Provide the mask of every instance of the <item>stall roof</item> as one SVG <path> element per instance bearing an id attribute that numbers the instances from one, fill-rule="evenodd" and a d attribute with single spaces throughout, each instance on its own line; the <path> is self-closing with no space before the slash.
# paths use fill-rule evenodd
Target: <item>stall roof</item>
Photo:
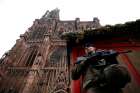
<path id="1" fill-rule="evenodd" d="M 69 43 L 74 44 L 89 42 L 93 42 L 105 40 L 109 40 L 113 38 L 129 38 L 137 40 L 140 39 L 140 18 L 139 20 L 128 22 L 124 23 L 124 24 L 108 25 L 102 27 L 97 29 L 91 29 L 83 31 L 75 32 L 66 32 L 62 34 L 62 39 L 64 39 L 68 41 Z"/>

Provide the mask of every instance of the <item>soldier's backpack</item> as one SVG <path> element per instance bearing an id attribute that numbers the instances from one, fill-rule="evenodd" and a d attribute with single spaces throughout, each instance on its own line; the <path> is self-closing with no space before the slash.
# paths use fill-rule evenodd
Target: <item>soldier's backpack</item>
<path id="1" fill-rule="evenodd" d="M 131 81 L 131 78 L 129 73 L 126 67 L 122 66 L 123 65 L 114 64 L 112 65 L 111 65 L 105 68 L 103 72 L 104 76 L 105 79 L 104 79 L 107 85 L 111 87 L 121 88 L 125 87 L 125 85 Z"/>

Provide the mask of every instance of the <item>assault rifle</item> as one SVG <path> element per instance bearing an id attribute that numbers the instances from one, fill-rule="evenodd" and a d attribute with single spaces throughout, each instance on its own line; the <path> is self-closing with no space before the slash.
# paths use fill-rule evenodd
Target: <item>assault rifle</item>
<path id="1" fill-rule="evenodd" d="M 103 59 L 109 58 L 112 57 L 116 58 L 119 54 L 122 54 L 132 52 L 131 50 L 126 51 L 118 52 L 114 50 L 102 50 L 98 51 L 94 52 L 96 53 L 91 53 L 87 55 L 83 56 L 77 58 L 77 62 L 74 64 L 79 64 L 84 61 L 84 62 L 88 62 L 91 61 L 89 62 L 93 61 L 97 61 Z"/>

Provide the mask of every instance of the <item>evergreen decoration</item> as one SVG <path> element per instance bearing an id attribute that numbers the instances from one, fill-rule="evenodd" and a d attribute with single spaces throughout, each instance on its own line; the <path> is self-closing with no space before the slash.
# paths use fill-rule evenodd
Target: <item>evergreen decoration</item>
<path id="1" fill-rule="evenodd" d="M 92 29 L 83 31 L 75 32 L 64 32 L 61 37 L 63 39 L 67 40 L 69 42 L 77 44 L 78 43 L 85 42 L 89 41 L 88 42 L 92 41 L 97 40 L 109 39 L 117 37 L 129 37 L 134 38 L 136 39 L 140 37 L 140 19 L 137 19 L 139 20 L 124 23 L 124 24 L 108 25 L 102 27 L 97 29 L 93 29 L 92 31 Z"/>

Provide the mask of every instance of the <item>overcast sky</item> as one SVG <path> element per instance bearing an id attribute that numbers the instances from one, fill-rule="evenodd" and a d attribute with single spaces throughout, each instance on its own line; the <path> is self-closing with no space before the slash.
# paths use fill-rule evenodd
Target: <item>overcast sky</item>
<path id="1" fill-rule="evenodd" d="M 6 51 L 10 50 L 15 43 L 16 41 L 16 39 L 18 39 L 20 34 L 23 34 L 32 24 L 34 20 L 40 18 L 46 11 L 47 10 L 51 10 L 57 8 L 61 9 L 60 10 L 60 19 L 63 20 L 73 20 L 77 17 L 79 17 L 81 21 L 82 20 L 91 20 L 94 18 L 92 17 L 97 17 L 100 19 L 100 23 L 103 25 L 108 24 L 114 24 L 123 23 L 127 21 L 135 21 L 136 19 L 140 19 L 140 1 L 138 0 L 0 0 L 0 58 Z"/>

